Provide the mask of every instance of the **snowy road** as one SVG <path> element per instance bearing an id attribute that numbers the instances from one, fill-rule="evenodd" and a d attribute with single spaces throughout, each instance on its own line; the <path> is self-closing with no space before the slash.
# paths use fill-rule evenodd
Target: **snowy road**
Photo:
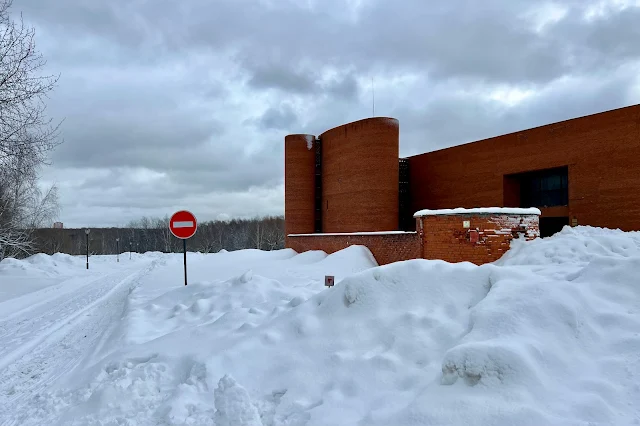
<path id="1" fill-rule="evenodd" d="M 103 343 L 108 337 L 122 315 L 128 295 L 140 277 L 149 272 L 154 266 L 154 262 L 148 261 L 129 266 L 115 272 L 94 273 L 91 279 L 76 277 L 66 280 L 56 286 L 56 291 L 38 292 L 26 295 L 21 298 L 8 300 L 2 304 L 16 306 L 20 308 L 0 319 L 0 415 L 6 425 L 23 424 L 29 411 L 21 409 L 34 396 L 58 379 L 70 373 L 78 366 L 91 363 L 93 359 L 104 351 Z M 36 302 L 26 306 L 23 299 Z"/>

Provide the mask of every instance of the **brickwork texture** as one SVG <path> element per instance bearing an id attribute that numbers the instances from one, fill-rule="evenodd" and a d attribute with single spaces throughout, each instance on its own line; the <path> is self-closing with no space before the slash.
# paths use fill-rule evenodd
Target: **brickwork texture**
<path id="1" fill-rule="evenodd" d="M 510 247 L 510 243 L 514 238 L 533 239 L 539 237 L 539 219 L 537 215 L 510 215 L 465 214 L 461 215 L 444 215 L 426 216 L 418 218 L 418 227 L 423 247 L 421 257 L 428 259 L 441 259 L 452 263 L 468 261 L 479 265 L 492 262 L 500 258 Z M 469 221 L 469 228 L 464 227 L 464 221 Z"/>

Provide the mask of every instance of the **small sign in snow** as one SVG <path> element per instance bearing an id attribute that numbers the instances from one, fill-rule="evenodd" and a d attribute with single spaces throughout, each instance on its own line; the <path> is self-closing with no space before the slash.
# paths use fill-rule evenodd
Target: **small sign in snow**
<path id="1" fill-rule="evenodd" d="M 325 276 L 325 286 L 329 287 L 333 287 L 334 285 L 334 276 Z"/>

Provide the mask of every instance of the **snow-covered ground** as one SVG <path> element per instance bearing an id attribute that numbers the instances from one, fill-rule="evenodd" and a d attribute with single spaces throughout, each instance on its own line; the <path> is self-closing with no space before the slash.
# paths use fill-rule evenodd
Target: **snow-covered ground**
<path id="1" fill-rule="evenodd" d="M 91 257 L 91 270 L 84 270 L 84 258 L 39 255 L 23 261 L 0 261 L 0 425 L 215 425 L 219 426 L 344 425 L 640 425 L 640 234 L 581 227 L 567 229 L 552 238 L 516 243 L 504 258 L 492 265 L 450 264 L 440 261 L 415 260 L 378 267 L 366 248 L 355 246 L 329 256 L 321 252 L 296 253 L 290 250 L 263 252 L 252 250 L 213 254 L 189 253 L 189 286 L 183 286 L 182 256 L 156 253 L 119 257 Z M 324 274 L 336 275 L 336 287 L 328 289 L 323 286 Z"/>

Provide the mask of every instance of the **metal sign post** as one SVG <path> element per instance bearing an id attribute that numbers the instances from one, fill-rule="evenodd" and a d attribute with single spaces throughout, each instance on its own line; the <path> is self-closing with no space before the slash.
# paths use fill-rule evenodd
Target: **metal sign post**
<path id="1" fill-rule="evenodd" d="M 88 271 L 89 267 L 89 236 L 90 230 L 88 227 L 86 230 L 85 228 L 86 240 L 86 268 Z"/>
<path id="2" fill-rule="evenodd" d="M 183 257 L 184 275 L 184 279 L 185 287 L 187 284 L 187 256 L 186 243 L 186 239 L 183 239 Z"/>

